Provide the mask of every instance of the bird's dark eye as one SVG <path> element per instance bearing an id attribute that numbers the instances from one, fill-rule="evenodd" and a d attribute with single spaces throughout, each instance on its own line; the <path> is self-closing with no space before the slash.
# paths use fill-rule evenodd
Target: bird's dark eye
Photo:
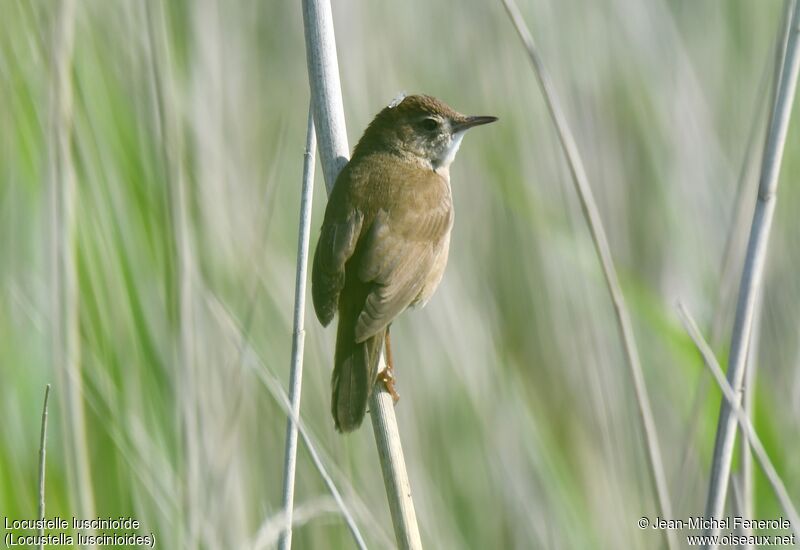
<path id="1" fill-rule="evenodd" d="M 421 126 L 424 130 L 429 131 L 435 131 L 439 126 L 439 121 L 434 118 L 426 118 L 421 121 Z"/>

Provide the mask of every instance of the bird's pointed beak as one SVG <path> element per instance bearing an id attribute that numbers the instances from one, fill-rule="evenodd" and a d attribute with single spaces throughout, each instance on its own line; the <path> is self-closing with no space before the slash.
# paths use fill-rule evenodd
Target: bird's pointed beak
<path id="1" fill-rule="evenodd" d="M 473 127 L 491 123 L 497 121 L 499 118 L 492 116 L 465 116 L 463 120 L 458 121 L 453 124 L 453 133 L 461 132 Z"/>

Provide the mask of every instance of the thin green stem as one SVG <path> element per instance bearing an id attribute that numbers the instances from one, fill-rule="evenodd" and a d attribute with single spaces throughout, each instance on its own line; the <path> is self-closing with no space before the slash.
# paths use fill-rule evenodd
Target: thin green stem
<path id="1" fill-rule="evenodd" d="M 39 468 L 38 491 L 39 495 L 38 512 L 38 517 L 43 523 L 45 516 L 45 476 L 46 454 L 47 425 L 48 417 L 48 405 L 51 386 L 47 383 L 45 393 L 41 421 L 39 455 Z M 42 523 L 39 529 L 39 549 L 43 550 L 44 546 L 44 528 Z"/>

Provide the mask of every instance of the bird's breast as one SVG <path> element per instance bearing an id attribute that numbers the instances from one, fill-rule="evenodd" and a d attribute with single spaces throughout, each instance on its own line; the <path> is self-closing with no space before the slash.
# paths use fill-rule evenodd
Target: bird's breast
<path id="1" fill-rule="evenodd" d="M 443 277 L 447 263 L 449 254 L 450 234 L 449 228 L 435 251 L 434 260 L 421 289 L 419 293 L 411 305 L 415 307 L 423 307 L 429 300 L 435 292 L 439 285 Z"/>

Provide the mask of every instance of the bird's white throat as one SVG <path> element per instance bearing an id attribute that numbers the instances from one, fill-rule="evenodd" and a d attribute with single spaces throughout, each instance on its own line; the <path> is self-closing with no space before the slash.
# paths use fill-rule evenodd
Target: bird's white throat
<path id="1" fill-rule="evenodd" d="M 450 142 L 439 158 L 434 160 L 433 166 L 436 171 L 449 171 L 449 167 L 454 160 L 464 135 L 465 131 L 454 133 Z"/>

